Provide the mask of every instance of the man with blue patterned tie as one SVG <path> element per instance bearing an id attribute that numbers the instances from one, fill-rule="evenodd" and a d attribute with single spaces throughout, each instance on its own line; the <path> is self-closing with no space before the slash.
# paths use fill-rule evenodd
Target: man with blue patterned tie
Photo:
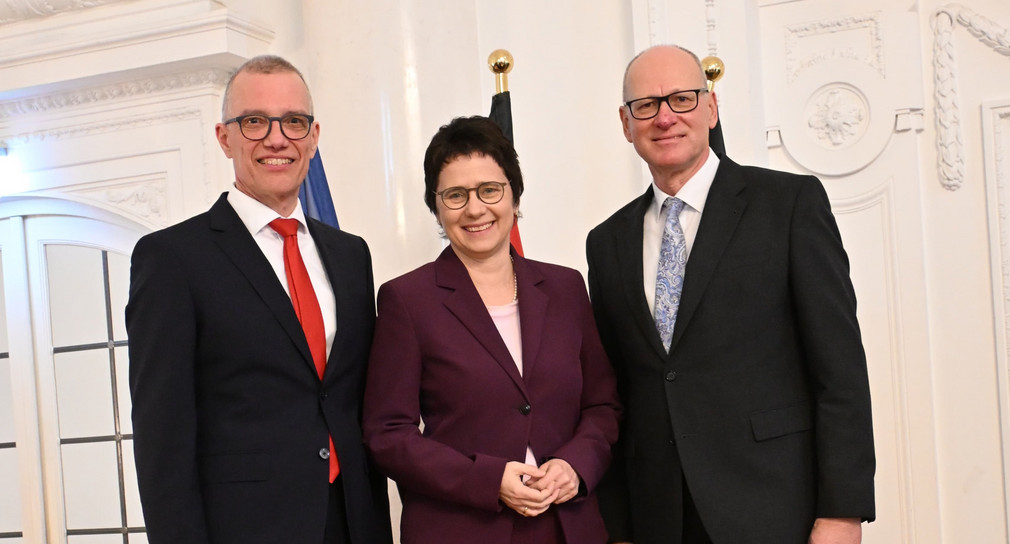
<path id="1" fill-rule="evenodd" d="M 641 544 L 792 544 L 859 543 L 862 522 L 874 519 L 873 478 L 875 467 L 868 381 L 847 257 L 824 189 L 816 178 L 739 165 L 709 149 L 709 132 L 718 119 L 715 95 L 708 91 L 699 60 L 693 53 L 677 46 L 655 46 L 635 57 L 626 69 L 620 114 L 625 136 L 648 165 L 654 181 L 645 192 L 590 232 L 587 241 L 590 291 L 600 334 L 616 373 L 626 416 L 610 473 L 600 488 L 600 500 L 611 541 Z"/>

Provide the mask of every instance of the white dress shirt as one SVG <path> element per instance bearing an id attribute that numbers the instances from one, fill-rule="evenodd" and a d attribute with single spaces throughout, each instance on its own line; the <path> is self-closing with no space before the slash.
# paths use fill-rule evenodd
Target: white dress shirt
<path id="1" fill-rule="evenodd" d="M 270 222 L 282 216 L 262 203 L 233 187 L 228 191 L 228 201 L 248 230 L 270 264 L 286 293 L 290 296 L 283 256 L 283 237 L 269 226 Z M 328 359 L 337 327 L 337 320 L 334 294 L 317 248 L 306 226 L 306 220 L 299 201 L 294 210 L 288 218 L 296 219 L 299 223 L 297 236 L 300 252 L 310 278 L 322 314 L 326 336 L 326 355 Z"/>
<path id="2" fill-rule="evenodd" d="M 644 289 L 651 315 L 655 313 L 655 296 L 659 257 L 665 223 L 665 219 L 661 212 L 662 205 L 667 197 L 676 196 L 686 203 L 679 215 L 679 220 L 685 239 L 689 258 L 698 229 L 706 200 L 720 162 L 716 154 L 710 149 L 705 163 L 675 195 L 669 195 L 660 189 L 653 182 L 652 187 L 655 198 L 644 215 L 643 230 L 643 269 Z"/>

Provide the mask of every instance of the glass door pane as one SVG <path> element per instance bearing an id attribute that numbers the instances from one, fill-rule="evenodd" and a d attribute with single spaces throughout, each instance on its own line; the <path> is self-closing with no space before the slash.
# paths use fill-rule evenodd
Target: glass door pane
<path id="1" fill-rule="evenodd" d="M 21 488 L 18 470 L 18 455 L 13 410 L 14 406 L 13 387 L 7 332 L 7 315 L 4 289 L 2 252 L 0 252 L 0 543 L 8 544 L 22 541 L 22 519 Z"/>
<path id="2" fill-rule="evenodd" d="M 40 387 L 40 419 L 46 422 L 41 429 L 55 429 L 55 436 L 42 436 L 43 443 L 55 444 L 56 449 L 44 454 L 47 493 L 52 496 L 46 513 L 51 537 L 66 537 L 68 543 L 129 543 L 146 542 L 133 462 L 124 316 L 129 284 L 129 254 L 139 234 L 107 223 L 74 217 L 38 217 L 25 220 L 30 276 L 39 278 L 45 292 L 32 295 L 46 310 L 33 317 L 37 327 L 47 329 L 37 342 Z"/>

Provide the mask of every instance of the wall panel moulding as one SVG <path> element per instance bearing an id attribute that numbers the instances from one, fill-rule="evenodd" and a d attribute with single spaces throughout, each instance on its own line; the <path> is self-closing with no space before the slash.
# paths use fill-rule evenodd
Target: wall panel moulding
<path id="1" fill-rule="evenodd" d="M 125 1 L 123 0 L 8 0 L 0 3 L 0 25 L 29 19 L 49 17 L 56 14 L 70 12 L 100 5 Z"/>
<path id="2" fill-rule="evenodd" d="M 0 22 L 0 102 L 107 84 L 110 80 L 121 81 L 152 78 L 169 74 L 205 69 L 228 69 L 253 56 L 267 52 L 275 34 L 271 29 L 212 0 L 186 0 L 98 1 L 63 0 L 42 5 L 58 4 L 66 8 L 57 13 L 33 12 L 34 16 Z M 21 14 L 36 5 L 38 0 L 10 0 L 0 16 L 17 8 Z"/>

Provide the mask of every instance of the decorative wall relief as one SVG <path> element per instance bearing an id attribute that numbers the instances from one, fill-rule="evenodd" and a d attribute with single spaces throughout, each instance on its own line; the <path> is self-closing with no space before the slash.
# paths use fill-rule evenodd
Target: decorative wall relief
<path id="1" fill-rule="evenodd" d="M 884 52 L 881 35 L 881 23 L 879 13 L 817 21 L 786 27 L 786 76 L 789 83 L 794 82 L 804 70 L 830 59 L 844 58 L 862 62 L 876 69 L 881 76 L 885 75 Z"/>
<path id="2" fill-rule="evenodd" d="M 46 17 L 60 13 L 89 8 L 105 4 L 124 1 L 122 0 L 6 0 L 0 3 L 0 24 L 4 24 L 27 19 Z"/>
<path id="3" fill-rule="evenodd" d="M 827 175 L 845 175 L 859 170 L 871 163 L 884 149 L 894 129 L 895 101 L 893 92 L 888 92 L 885 80 L 875 67 L 854 59 L 840 57 L 831 59 L 825 58 L 820 62 L 804 69 L 793 84 L 783 88 L 784 102 L 793 105 L 784 111 L 780 131 L 782 143 L 792 158 L 815 173 Z"/>
<path id="4" fill-rule="evenodd" d="M 89 201 L 106 208 L 112 207 L 120 214 L 142 219 L 153 225 L 164 225 L 168 223 L 167 182 L 164 178 L 140 180 L 125 184 L 108 185 L 67 191 L 68 194 L 80 196 Z"/>
<path id="5" fill-rule="evenodd" d="M 999 54 L 1010 57 L 1010 33 L 1007 29 L 959 4 L 949 4 L 939 9 L 933 16 L 934 40 L 933 54 L 934 76 L 934 101 L 937 135 L 938 167 L 941 186 L 949 190 L 957 190 L 963 183 L 965 176 L 965 166 L 957 90 L 956 62 L 953 41 L 955 23 L 966 28 L 970 34 Z"/>
<path id="6" fill-rule="evenodd" d="M 844 176 L 866 167 L 883 151 L 895 127 L 896 93 L 888 86 L 883 14 L 869 13 L 787 24 L 782 27 L 784 34 L 782 55 L 785 63 L 773 65 L 780 73 L 779 84 L 768 92 L 779 96 L 778 101 L 783 106 L 773 111 L 772 127 L 778 122 L 778 136 L 769 140 L 769 145 L 781 143 L 790 157 L 805 168 L 822 175 Z"/>
<path id="7" fill-rule="evenodd" d="M 718 39 L 716 9 L 715 0 L 705 0 L 706 8 L 706 20 L 707 54 L 710 56 L 718 56 Z"/>
<path id="8" fill-rule="evenodd" d="M 178 73 L 87 88 L 36 96 L 4 102 L 0 102 L 0 121 L 19 115 L 43 113 L 51 111 L 90 105 L 99 105 L 133 97 L 153 96 L 159 93 L 209 85 L 223 88 L 230 74 L 230 68 L 221 67 L 202 69 L 190 72 Z"/>
<path id="9" fill-rule="evenodd" d="M 202 111 L 195 108 L 184 108 L 156 112 L 146 115 L 140 115 L 117 119 L 112 119 L 84 124 L 38 130 L 9 135 L 4 138 L 8 143 L 22 144 L 35 143 L 47 140 L 59 140 L 69 138 L 84 137 L 102 133 L 117 132 L 133 128 L 158 125 L 189 119 L 202 119 Z"/>
<path id="10" fill-rule="evenodd" d="M 812 110 L 807 123 L 822 146 L 828 149 L 841 149 L 859 139 L 865 131 L 869 115 L 869 108 L 865 97 L 856 89 L 847 85 L 833 85 L 821 90 L 808 105 Z"/>

